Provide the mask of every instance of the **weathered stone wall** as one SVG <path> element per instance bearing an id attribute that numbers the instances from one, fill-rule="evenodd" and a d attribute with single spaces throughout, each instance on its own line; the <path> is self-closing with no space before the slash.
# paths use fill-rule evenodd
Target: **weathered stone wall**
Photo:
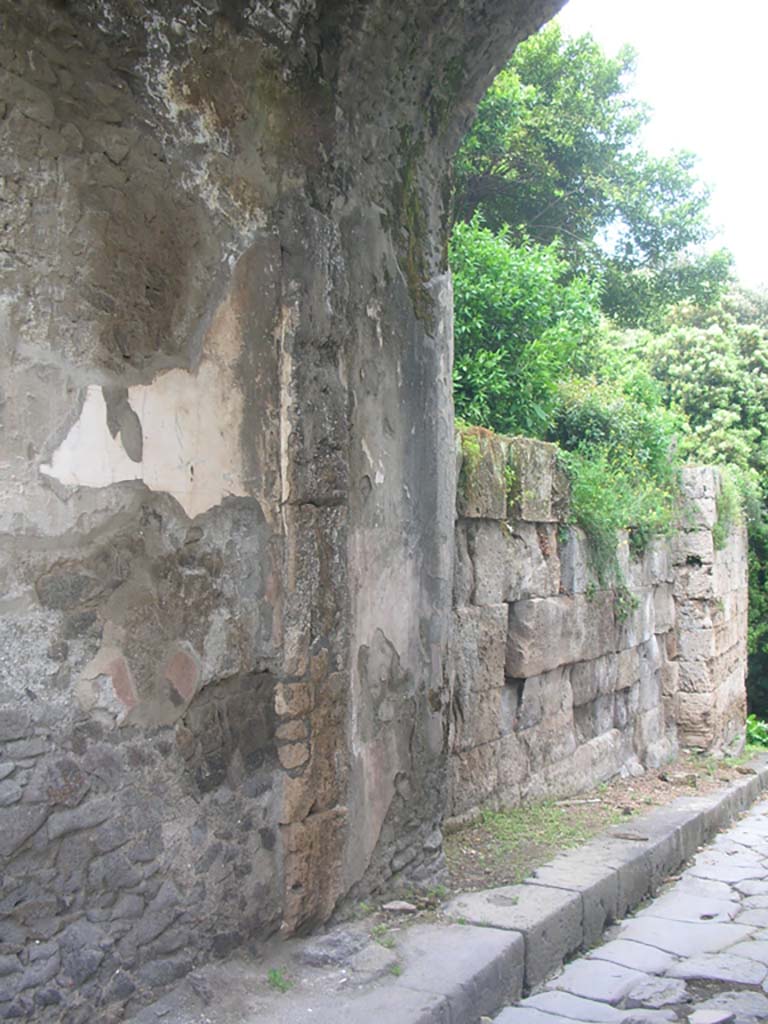
<path id="1" fill-rule="evenodd" d="M 490 77 L 518 41 L 556 11 L 561 0 L 408 0 L 242 0 L 0 0 L 0 362 L 2 366 L 0 494 L 0 1017 L 74 1022 L 122 1019 L 125 1007 L 206 957 L 275 932 L 308 929 L 327 919 L 340 902 L 400 878 L 417 883 L 439 872 L 447 774 L 448 695 L 444 667 L 450 626 L 453 500 L 450 283 L 446 266 L 449 159 Z"/>
<path id="2" fill-rule="evenodd" d="M 717 471 L 706 466 L 685 470 L 683 484 L 686 505 L 680 531 L 672 544 L 677 612 L 677 660 L 679 677 L 676 714 L 681 745 L 702 748 L 727 748 L 740 742 L 746 714 L 745 678 L 748 603 L 746 530 L 742 524 L 735 524 L 722 538 L 722 531 L 713 530 L 718 519 L 718 502 L 722 481 Z"/>
<path id="3" fill-rule="evenodd" d="M 685 470 L 684 528 L 670 540 L 655 539 L 642 554 L 634 555 L 624 535 L 616 556 L 623 585 L 604 586 L 591 566 L 586 540 L 578 528 L 562 527 L 567 517 L 567 481 L 557 466 L 554 447 L 540 442 L 502 438 L 476 429 L 459 437 L 452 675 L 452 777 L 449 814 L 461 818 L 483 805 L 513 805 L 525 799 L 557 796 L 585 790 L 616 774 L 658 766 L 675 755 L 678 743 L 719 750 L 743 737 L 746 658 L 746 551 L 743 527 L 732 528 L 722 553 L 713 548 L 718 476 L 715 470 Z"/>

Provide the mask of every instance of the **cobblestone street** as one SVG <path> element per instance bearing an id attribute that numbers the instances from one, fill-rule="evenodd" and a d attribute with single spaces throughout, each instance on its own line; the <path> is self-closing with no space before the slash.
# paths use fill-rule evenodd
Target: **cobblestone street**
<path id="1" fill-rule="evenodd" d="M 762 801 L 736 825 L 722 834 L 696 856 L 690 867 L 652 902 L 608 932 L 604 943 L 585 956 L 573 961 L 537 993 L 504 1010 L 495 1018 L 496 1024 L 571 1024 L 575 1021 L 599 1024 L 655 1024 L 659 1022 L 688 1021 L 692 1024 L 752 1024 L 768 1020 L 768 801 Z"/>

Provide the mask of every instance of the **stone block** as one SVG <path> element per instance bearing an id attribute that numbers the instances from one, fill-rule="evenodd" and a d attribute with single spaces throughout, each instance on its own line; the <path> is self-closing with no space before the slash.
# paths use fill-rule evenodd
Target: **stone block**
<path id="1" fill-rule="evenodd" d="M 450 811 L 451 817 L 461 815 L 480 807 L 487 803 L 498 787 L 499 781 L 500 743 L 493 743 L 463 751 L 456 751 L 450 759 L 451 779 L 450 790 L 451 794 Z"/>
<path id="2" fill-rule="evenodd" d="M 612 692 L 598 697 L 587 703 L 574 708 L 574 720 L 576 736 L 579 743 L 583 743 L 593 738 L 609 731 L 613 728 L 615 696 Z"/>
<path id="3" fill-rule="evenodd" d="M 507 523 L 488 522 L 476 523 L 470 533 L 470 550 L 472 555 L 474 584 L 473 603 L 483 605 L 504 602 L 510 603 L 523 598 L 554 596 L 560 592 L 560 561 L 558 555 L 556 528 L 551 524 L 538 524 L 516 521 Z"/>
<path id="4" fill-rule="evenodd" d="M 568 965 L 558 977 L 548 984 L 548 988 L 561 990 L 583 998 L 588 998 L 603 1003 L 616 1004 L 626 996 L 629 991 L 648 978 L 644 973 L 604 960 L 582 958 Z"/>
<path id="5" fill-rule="evenodd" d="M 566 475 L 558 467 L 556 446 L 548 443 L 527 438 L 513 437 L 510 442 L 508 458 L 511 470 L 510 509 L 513 518 L 538 523 L 559 521 L 564 520 L 568 497 L 568 487 Z"/>
<path id="6" fill-rule="evenodd" d="M 684 530 L 676 533 L 672 542 L 673 565 L 697 565 L 712 564 L 715 560 L 715 551 L 712 533 L 710 529 L 699 529 L 695 530 Z"/>
<path id="7" fill-rule="evenodd" d="M 502 688 L 492 688 L 472 692 L 463 701 L 457 690 L 456 699 L 459 703 L 455 733 L 455 749 L 465 750 L 486 744 L 499 739 L 502 731 Z"/>
<path id="8" fill-rule="evenodd" d="M 460 447 L 461 458 L 457 490 L 457 513 L 461 518 L 505 520 L 507 515 L 507 453 L 510 441 L 478 426 L 458 430 L 458 443 Z"/>
<path id="9" fill-rule="evenodd" d="M 530 764 L 531 773 L 540 772 L 553 764 L 561 764 L 576 750 L 577 742 L 571 708 L 549 715 L 538 724 L 519 733 L 520 738 L 526 748 Z"/>
<path id="10" fill-rule="evenodd" d="M 704 628 L 696 630 L 681 630 L 678 637 L 679 657 L 681 661 L 708 661 L 714 658 L 717 654 L 715 634 L 713 628 Z"/>
<path id="11" fill-rule="evenodd" d="M 523 935 L 514 932 L 468 926 L 454 926 L 421 924 L 408 928 L 397 946 L 404 964 L 399 983 L 410 989 L 442 995 L 450 1005 L 452 1020 L 469 1020 L 481 1015 L 494 1013 L 503 1002 L 520 997 L 523 983 L 525 950 Z"/>
<path id="12" fill-rule="evenodd" d="M 518 729 L 523 731 L 538 725 L 544 720 L 550 721 L 557 715 L 569 712 L 573 703 L 570 681 L 570 668 L 563 667 L 544 674 L 526 679 L 523 685 L 517 720 Z"/>
<path id="13" fill-rule="evenodd" d="M 583 594 L 588 591 L 593 591 L 601 587 L 596 573 L 591 563 L 589 547 L 589 543 L 582 529 L 574 526 L 568 526 L 567 537 L 560 547 L 561 582 L 563 590 L 568 594 Z"/>
<path id="14" fill-rule="evenodd" d="M 622 620 L 617 618 L 617 627 L 616 650 L 623 650 L 635 647 L 649 640 L 655 632 L 655 609 L 653 591 L 650 587 L 637 591 L 631 592 L 631 599 L 634 605 L 626 610 L 626 617 Z"/>
<path id="15" fill-rule="evenodd" d="M 638 647 L 640 673 L 639 680 L 639 698 L 638 709 L 643 712 L 659 705 L 661 697 L 661 655 L 659 645 L 654 635 L 650 640 Z"/>
<path id="16" fill-rule="evenodd" d="M 656 634 L 666 633 L 675 627 L 677 614 L 672 585 L 668 583 L 660 583 L 654 586 L 653 593 L 654 630 Z"/>
<path id="17" fill-rule="evenodd" d="M 582 895 L 584 912 L 584 946 L 592 946 L 601 938 L 605 928 L 617 919 L 618 903 L 618 876 L 604 863 L 596 861 L 592 850 L 577 849 L 560 854 L 547 864 L 535 870 L 535 878 L 530 880 L 528 884 L 540 884 L 568 890 Z"/>
<path id="18" fill-rule="evenodd" d="M 501 802 L 504 806 L 516 806 L 521 800 L 521 787 L 530 772 L 529 760 L 526 748 L 515 733 L 510 733 L 503 737 L 496 746 L 497 752 L 496 766 L 498 774 L 498 795 Z"/>
<path id="19" fill-rule="evenodd" d="M 540 885 L 524 884 L 460 895 L 446 906 L 446 913 L 453 918 L 462 918 L 471 924 L 517 932 L 525 937 L 525 985 L 530 988 L 540 983 L 583 944 L 582 898 L 580 894 Z"/>
<path id="20" fill-rule="evenodd" d="M 505 604 L 493 606 L 463 608 L 455 610 L 453 617 L 452 647 L 456 690 L 465 703 L 469 694 L 476 691 L 504 687 L 508 610 Z"/>
<path id="21" fill-rule="evenodd" d="M 632 648 L 618 652 L 617 663 L 616 682 L 615 689 L 618 691 L 627 690 L 639 682 L 640 678 L 640 655 L 637 648 Z"/>
<path id="22" fill-rule="evenodd" d="M 454 608 L 470 605 L 475 586 L 473 561 L 470 556 L 468 544 L 468 526 L 466 522 L 460 521 L 456 523 L 455 534 L 454 567 L 453 602 Z"/>
<path id="23" fill-rule="evenodd" d="M 680 692 L 678 696 L 678 727 L 680 743 L 684 747 L 697 747 L 706 749 L 714 739 L 715 717 L 715 700 L 712 693 L 698 693 Z"/>
<path id="24" fill-rule="evenodd" d="M 670 541 L 663 537 L 651 538 L 642 554 L 631 556 L 626 574 L 627 585 L 632 589 L 658 585 L 672 582 L 674 573 L 672 562 Z"/>
<path id="25" fill-rule="evenodd" d="M 571 667 L 570 676 L 573 706 L 577 707 L 592 701 L 600 695 L 611 693 L 617 688 L 619 657 L 612 652 L 599 658 L 590 661 L 578 662 Z"/>
<path id="26" fill-rule="evenodd" d="M 661 678 L 662 696 L 665 698 L 673 697 L 678 691 L 680 687 L 680 664 L 676 661 L 669 661 L 665 655 L 662 659 L 660 672 Z"/>
<path id="27" fill-rule="evenodd" d="M 609 592 L 598 592 L 591 599 L 584 595 L 560 596 L 549 598 L 522 600 L 510 605 L 507 644 L 506 671 L 508 675 L 519 678 L 539 675 L 560 666 L 580 661 L 592 660 L 613 650 L 615 642 L 615 628 L 613 595 Z"/>
<path id="28" fill-rule="evenodd" d="M 718 593 L 722 591 L 722 586 L 717 583 L 713 566 L 690 566 L 686 565 L 678 567 L 673 586 L 673 592 L 676 599 L 715 599 Z"/>

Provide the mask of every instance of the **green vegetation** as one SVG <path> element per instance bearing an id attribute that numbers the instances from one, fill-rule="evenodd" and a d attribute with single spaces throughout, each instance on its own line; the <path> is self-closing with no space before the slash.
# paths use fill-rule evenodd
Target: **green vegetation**
<path id="1" fill-rule="evenodd" d="M 395 946 L 395 938 L 390 934 L 388 926 L 383 922 L 374 926 L 371 930 L 371 935 L 378 944 L 387 949 L 393 949 Z"/>
<path id="2" fill-rule="evenodd" d="M 750 714 L 747 719 L 747 744 L 761 749 L 768 748 L 768 723 L 760 719 L 754 714 Z"/>
<path id="3" fill-rule="evenodd" d="M 293 982 L 287 978 L 282 970 L 278 968 L 270 968 L 267 973 L 267 982 L 271 988 L 284 994 L 293 987 Z"/>
<path id="4" fill-rule="evenodd" d="M 667 533 L 678 517 L 678 473 L 685 462 L 717 464 L 725 469 L 713 535 L 716 547 L 723 547 L 733 524 L 746 513 L 750 531 L 749 709 L 768 717 L 768 527 L 763 511 L 768 501 L 768 296 L 749 293 L 732 280 L 728 253 L 704 253 L 700 246 L 709 238 L 707 189 L 696 179 L 694 157 L 685 153 L 653 158 L 638 142 L 649 111 L 627 93 L 634 61 L 630 50 L 608 58 L 590 36 L 569 40 L 552 24 L 521 45 L 489 91 L 455 161 L 457 221 L 449 247 L 455 294 L 455 397 L 457 414 L 465 421 L 505 434 L 524 434 L 556 443 L 571 481 L 570 522 L 585 530 L 599 586 L 613 586 L 620 617 L 632 611 L 616 561 L 617 532 L 629 529 L 631 550 L 638 554 L 654 535 Z"/>
<path id="5" fill-rule="evenodd" d="M 651 116 L 647 107 L 628 95 L 635 55 L 626 47 L 614 58 L 608 57 L 589 35 L 569 40 L 554 22 L 523 43 L 489 89 L 456 160 L 457 218 L 468 222 L 480 211 L 491 229 L 506 228 L 513 245 L 556 243 L 573 271 L 601 280 L 601 308 L 620 324 L 657 323 L 662 311 L 685 297 L 708 304 L 718 297 L 727 281 L 731 260 L 726 252 L 704 255 L 699 247 L 712 236 L 708 221 L 709 190 L 695 176 L 695 157 L 682 151 L 662 158 L 651 156 L 639 143 L 640 132 Z"/>

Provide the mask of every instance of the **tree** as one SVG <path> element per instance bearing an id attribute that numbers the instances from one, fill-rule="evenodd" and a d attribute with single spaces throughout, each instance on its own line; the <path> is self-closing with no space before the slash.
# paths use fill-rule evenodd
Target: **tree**
<path id="1" fill-rule="evenodd" d="M 454 226 L 450 254 L 454 280 L 455 310 L 454 394 L 457 417 L 504 433 L 540 436 L 549 428 L 560 380 L 570 372 L 589 336 L 595 332 L 600 315 L 596 287 L 581 276 L 569 276 L 557 242 L 547 246 L 529 242 L 513 247 L 505 230 L 495 234 L 477 218 Z"/>
<path id="2" fill-rule="evenodd" d="M 647 108 L 627 93 L 635 59 L 629 47 L 610 59 L 590 36 L 565 39 L 555 23 L 520 45 L 481 103 L 476 121 L 456 157 L 456 217 L 467 222 L 479 211 L 493 230 L 507 225 L 512 241 L 526 238 L 547 246 L 557 238 L 572 270 L 598 272 L 604 279 L 603 308 L 618 321 L 630 325 L 657 319 L 660 310 L 683 298 L 712 299 L 718 295 L 730 272 L 730 259 L 726 253 L 704 256 L 696 250 L 711 234 L 707 220 L 709 192 L 695 177 L 695 158 L 685 151 L 662 158 L 651 157 L 639 144 L 639 133 L 650 116 Z"/>
<path id="3" fill-rule="evenodd" d="M 691 427 L 681 440 L 682 454 L 699 461 L 723 465 L 736 473 L 746 498 L 749 520 L 749 670 L 747 686 L 750 709 L 768 718 L 768 524 L 765 517 L 768 506 L 768 297 L 737 288 L 714 305 L 681 304 L 668 316 L 667 329 L 656 337 L 647 333 L 625 335 L 625 344 L 646 359 L 652 374 L 661 385 L 666 404 L 681 411 Z"/>

